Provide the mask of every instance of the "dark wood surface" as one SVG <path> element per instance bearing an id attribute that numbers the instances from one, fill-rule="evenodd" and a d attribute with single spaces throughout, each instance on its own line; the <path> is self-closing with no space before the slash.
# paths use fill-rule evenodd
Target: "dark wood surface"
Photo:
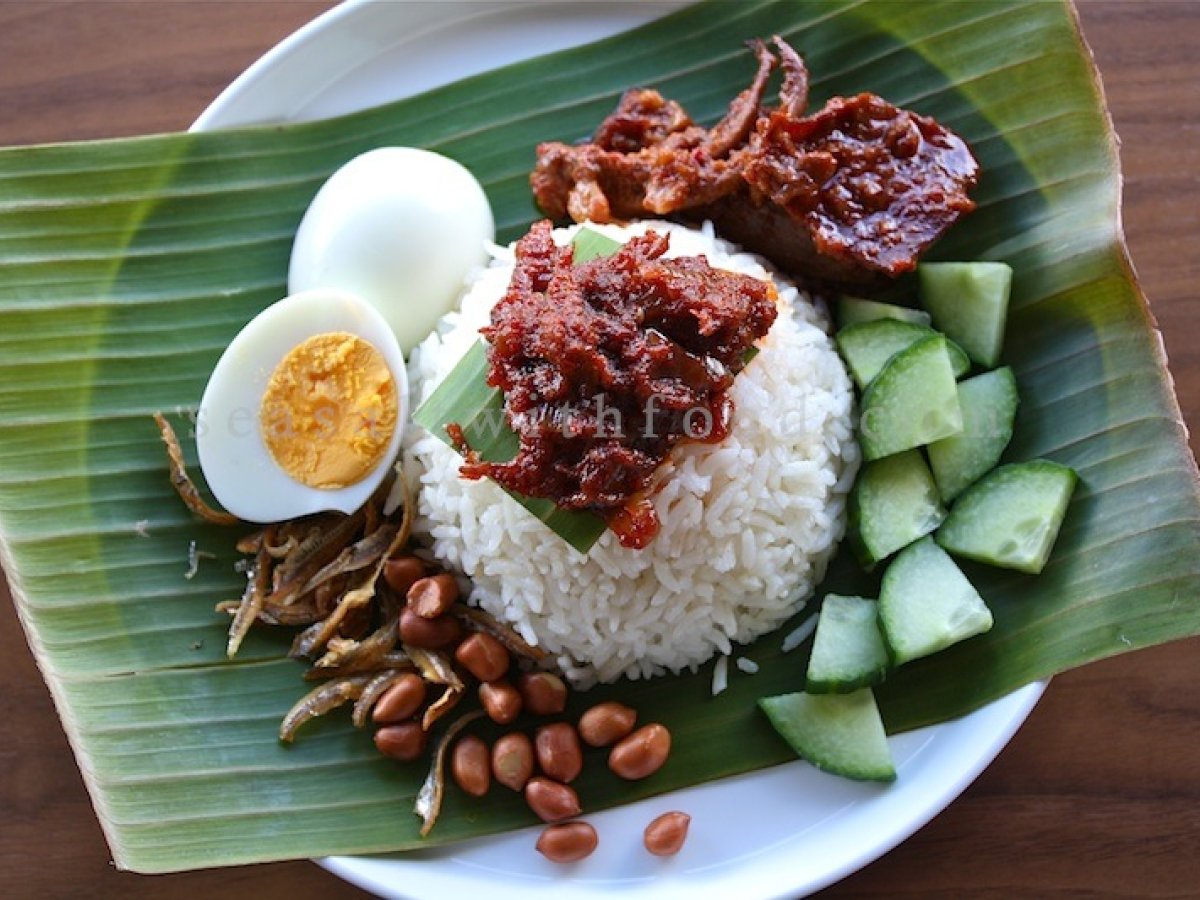
<path id="1" fill-rule="evenodd" d="M 1200 897 L 1200 642 L 1193 639 L 1100 663 L 1060 676 L 1008 748 L 966 793 L 913 838 L 822 897 Z M 320 2 L 0 2 L 0 144 L 119 136 L 184 128 L 229 81 L 270 46 L 332 4 Z M 1079 14 L 1097 58 L 1122 144 L 1125 190 L 1124 219 L 1132 256 L 1165 337 L 1186 421 L 1200 424 L 1200 317 L 1196 303 L 1200 256 L 1200 3 L 1084 0 Z M 0 579 L 0 653 L 9 661 L 0 701 L 0 892 L 9 897 L 235 898 L 364 897 L 362 893 L 305 861 L 148 878 L 115 871 L 43 682 L 36 670 Z"/>

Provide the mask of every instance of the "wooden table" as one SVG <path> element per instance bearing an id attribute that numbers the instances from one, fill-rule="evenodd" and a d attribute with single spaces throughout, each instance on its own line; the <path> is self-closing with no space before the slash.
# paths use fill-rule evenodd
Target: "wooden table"
<path id="1" fill-rule="evenodd" d="M 876 863 L 827 891 L 823 896 L 930 897 L 1200 896 L 1200 643 L 1194 639 L 1100 663 L 1060 676 L 1010 746 L 965 794 L 917 835 Z M 0 144 L 110 137 L 184 128 L 233 77 L 273 44 L 332 4 L 325 2 L 0 2 Z M 1134 259 L 1163 331 L 1186 420 L 1200 424 L 1200 317 L 1194 304 L 1200 268 L 1200 3 L 1084 0 L 1079 15 L 1097 57 L 1123 147 L 1126 230 Z M 0 892 L 13 897 L 119 897 L 131 900 L 185 896 L 235 898 L 363 897 L 362 893 L 306 861 L 150 878 L 115 871 L 48 695 L 0 583 L 0 651 L 10 667 L 0 701 L 4 733 L 0 751 Z"/>

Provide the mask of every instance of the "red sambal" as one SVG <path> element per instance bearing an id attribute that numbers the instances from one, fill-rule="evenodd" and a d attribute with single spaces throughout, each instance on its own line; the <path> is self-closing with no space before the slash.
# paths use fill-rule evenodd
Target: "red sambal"
<path id="1" fill-rule="evenodd" d="M 711 267 L 703 256 L 665 259 L 669 238 L 651 231 L 630 240 L 614 255 L 575 265 L 572 248 L 555 246 L 549 221 L 542 221 L 517 244 L 515 270 L 506 294 L 493 309 L 490 326 L 481 331 L 490 344 L 488 384 L 503 391 L 506 421 L 519 438 L 519 453 L 504 464 L 484 461 L 468 451 L 461 473 L 468 478 L 490 477 L 510 491 L 550 499 L 562 508 L 592 511 L 604 518 L 624 547 L 644 547 L 659 530 L 650 496 L 654 474 L 674 446 L 685 440 L 720 442 L 728 433 L 733 404 L 727 394 L 753 343 L 767 333 L 776 318 L 775 291 L 769 282 Z"/>

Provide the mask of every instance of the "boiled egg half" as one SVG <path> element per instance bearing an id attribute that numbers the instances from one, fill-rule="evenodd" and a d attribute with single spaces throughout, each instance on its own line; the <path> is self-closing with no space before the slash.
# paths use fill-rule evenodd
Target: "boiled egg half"
<path id="1" fill-rule="evenodd" d="M 324 511 L 353 512 L 362 506 L 382 482 L 397 455 L 408 410 L 408 388 L 403 356 L 390 325 L 373 305 L 347 292 L 315 290 L 291 295 L 262 311 L 243 328 L 218 361 L 203 395 L 196 424 L 197 453 L 206 480 L 219 503 L 241 519 L 266 524 Z"/>
<path id="2" fill-rule="evenodd" d="M 365 299 L 379 310 L 393 330 L 402 350 L 407 354 L 433 330 L 439 318 L 454 308 L 470 272 L 487 261 L 486 244 L 494 239 L 494 219 L 482 186 L 466 168 L 452 159 L 425 150 L 402 147 L 384 147 L 356 156 L 333 174 L 319 190 L 304 215 L 294 241 L 288 274 L 289 290 L 292 294 L 319 288 L 346 291 Z"/>

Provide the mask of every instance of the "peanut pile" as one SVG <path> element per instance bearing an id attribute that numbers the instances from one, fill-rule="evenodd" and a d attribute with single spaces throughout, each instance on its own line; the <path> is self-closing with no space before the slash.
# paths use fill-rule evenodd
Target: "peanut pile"
<path id="1" fill-rule="evenodd" d="M 531 811 L 547 824 L 535 847 L 550 861 L 565 863 L 583 859 L 595 850 L 599 839 L 593 826 L 576 818 L 583 812 L 579 796 L 571 785 L 584 768 L 583 745 L 609 749 L 608 768 L 619 777 L 630 781 L 650 777 L 666 763 L 672 746 L 669 730 L 656 722 L 636 727 L 637 711 L 619 702 L 607 701 L 591 706 L 575 723 L 560 720 L 537 726 L 531 735 L 518 729 L 502 734 L 490 747 L 481 737 L 468 733 L 456 738 L 449 753 L 449 771 L 455 783 L 467 796 L 484 797 L 495 783 L 522 794 Z M 547 671 L 516 671 L 509 648 L 490 632 L 476 631 L 466 634 L 452 611 L 459 596 L 457 581 L 447 573 L 426 574 L 423 562 L 407 555 L 387 562 L 383 572 L 389 588 L 406 599 L 398 625 L 402 646 L 452 655 L 455 666 L 477 681 L 479 703 L 487 717 L 499 725 L 510 725 L 522 712 L 541 717 L 560 717 L 566 709 L 569 688 L 557 674 Z M 416 673 L 404 673 L 378 698 L 371 712 L 377 748 L 385 755 L 406 763 L 424 756 L 428 733 L 421 720 L 428 693 L 426 681 Z M 685 840 L 691 818 L 678 811 L 659 816 L 645 829 L 644 842 L 648 852 L 664 857 L 678 852 Z"/>

